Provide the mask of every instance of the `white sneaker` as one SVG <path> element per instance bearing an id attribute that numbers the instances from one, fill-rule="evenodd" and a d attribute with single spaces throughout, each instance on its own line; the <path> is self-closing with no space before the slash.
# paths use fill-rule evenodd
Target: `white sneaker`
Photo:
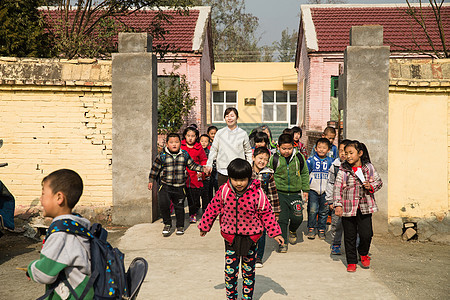
<path id="1" fill-rule="evenodd" d="M 256 258 L 256 260 L 255 267 L 258 268 L 262 268 L 263 266 L 262 260 L 258 258 Z"/>
<path id="2" fill-rule="evenodd" d="M 171 225 L 165 225 L 162 232 L 163 236 L 166 237 L 170 235 L 171 227 Z"/>

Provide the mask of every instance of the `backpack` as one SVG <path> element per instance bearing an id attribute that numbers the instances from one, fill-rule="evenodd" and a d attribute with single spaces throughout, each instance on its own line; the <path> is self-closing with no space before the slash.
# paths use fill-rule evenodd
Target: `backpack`
<path id="1" fill-rule="evenodd" d="M 278 152 L 274 154 L 273 155 L 273 171 L 275 172 L 278 166 L 279 160 L 279 156 Z M 303 155 L 301 153 L 297 152 L 296 155 L 300 163 L 300 173 L 303 169 L 304 165 L 305 164 Z"/>
<path id="2" fill-rule="evenodd" d="M 62 231 L 90 239 L 90 244 L 91 276 L 82 294 L 78 297 L 65 276 L 65 272 L 61 271 L 57 279 L 39 300 L 47 298 L 62 280 L 76 299 L 84 299 L 92 286 L 94 289 L 94 299 L 134 299 L 136 296 L 147 272 L 147 262 L 142 258 L 136 258 L 132 263 L 127 273 L 125 272 L 124 259 L 124 254 L 118 249 L 111 246 L 107 241 L 107 236 L 108 232 L 98 223 L 94 223 L 89 230 L 72 219 L 61 219 L 52 223 L 48 229 L 45 240 L 54 232 Z M 141 268 L 140 275 L 135 277 L 136 271 L 132 270 L 132 266 L 136 266 L 137 261 L 141 261 L 144 265 L 137 268 Z"/>
<path id="3" fill-rule="evenodd" d="M 262 173 L 262 178 L 260 182 L 261 182 L 261 187 L 265 192 L 267 196 L 269 185 L 270 177 L 272 174 L 273 173 L 266 172 L 264 173 Z"/>

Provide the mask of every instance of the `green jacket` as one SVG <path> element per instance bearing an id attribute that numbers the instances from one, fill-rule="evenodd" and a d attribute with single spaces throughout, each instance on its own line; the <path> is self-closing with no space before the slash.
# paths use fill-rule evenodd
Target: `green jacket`
<path id="1" fill-rule="evenodd" d="M 304 164 L 302 170 L 300 170 L 300 164 L 297 154 L 298 150 L 295 147 L 288 166 L 285 158 L 277 151 L 279 157 L 278 164 L 275 169 L 273 165 L 273 161 L 274 155 L 272 155 L 269 161 L 268 167 L 275 170 L 274 177 L 276 185 L 278 192 L 287 193 L 297 193 L 301 191 L 308 192 L 310 188 L 309 183 L 309 172 L 304 158 L 301 154 Z"/>

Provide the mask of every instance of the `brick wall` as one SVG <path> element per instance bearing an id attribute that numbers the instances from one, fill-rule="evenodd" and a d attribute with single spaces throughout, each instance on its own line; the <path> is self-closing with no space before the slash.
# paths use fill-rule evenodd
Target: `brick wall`
<path id="1" fill-rule="evenodd" d="M 112 206 L 112 171 L 111 167 L 112 153 L 111 74 L 111 61 L 105 61 L 89 59 L 69 60 L 31 59 L 0 58 L 0 136 L 4 141 L 4 145 L 0 150 L 0 162 L 8 162 L 9 166 L 0 170 L 1 179 L 14 195 L 18 206 L 29 206 L 39 205 L 42 178 L 57 169 L 64 168 L 74 169 L 82 176 L 85 186 L 80 205 L 93 206 Z"/>

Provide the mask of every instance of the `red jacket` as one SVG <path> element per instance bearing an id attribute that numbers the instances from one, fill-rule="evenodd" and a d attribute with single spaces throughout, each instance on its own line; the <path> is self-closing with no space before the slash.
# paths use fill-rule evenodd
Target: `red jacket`
<path id="1" fill-rule="evenodd" d="M 191 157 L 194 161 L 196 163 L 203 166 L 206 165 L 207 159 L 206 153 L 200 143 L 196 143 L 193 148 L 189 148 L 186 143 L 186 139 L 181 142 L 181 149 L 187 151 Z M 192 171 L 187 168 L 186 169 L 189 175 L 186 182 L 186 186 L 189 188 L 202 188 L 203 186 L 203 182 L 198 180 L 197 173 L 196 171 Z"/>
<path id="2" fill-rule="evenodd" d="M 219 220 L 220 224 L 221 232 L 226 235 L 236 235 L 236 234 L 252 236 L 263 232 L 266 227 L 269 237 L 274 237 L 281 234 L 281 229 L 276 220 L 272 208 L 268 199 L 264 192 L 261 188 L 259 180 L 252 180 L 249 187 L 238 201 L 235 193 L 230 185 L 229 181 L 220 187 L 215 196 L 207 207 L 198 226 L 201 231 L 209 232 L 218 214 L 220 214 Z"/>

